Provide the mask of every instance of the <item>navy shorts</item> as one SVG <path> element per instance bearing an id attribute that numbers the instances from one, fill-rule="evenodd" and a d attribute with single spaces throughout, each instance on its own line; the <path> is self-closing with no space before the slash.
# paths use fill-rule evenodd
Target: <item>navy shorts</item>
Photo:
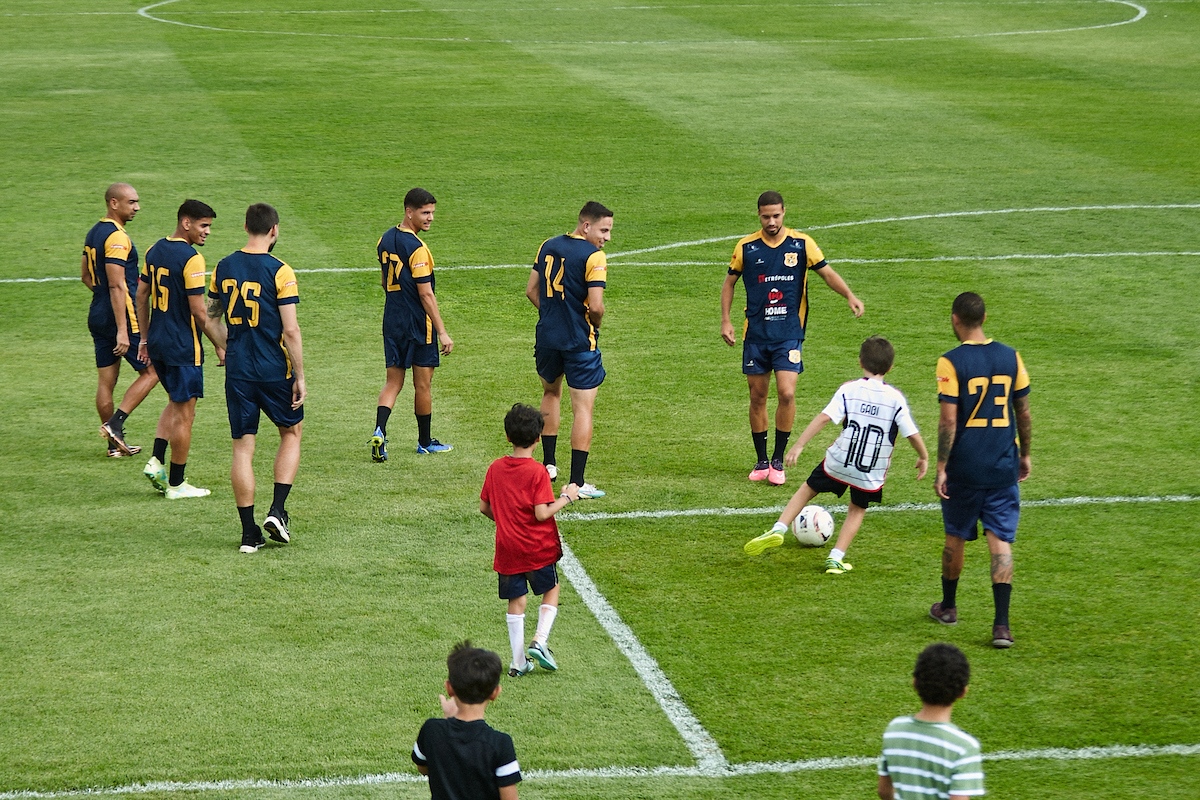
<path id="1" fill-rule="evenodd" d="M 760 344 L 744 341 L 743 346 L 743 373 L 747 375 L 758 375 L 778 371 L 788 371 L 798 373 L 804 372 L 802 358 L 802 340 L 793 339 L 774 343 Z"/>
<path id="2" fill-rule="evenodd" d="M 533 595 L 542 595 L 557 586 L 559 582 L 556 568 L 556 564 L 550 564 L 537 570 L 516 575 L 510 575 L 498 574 L 499 594 L 500 599 L 510 600 L 525 596 L 532 590 Z"/>
<path id="3" fill-rule="evenodd" d="M 426 343 L 406 337 L 391 337 L 384 335 L 385 366 L 389 368 L 394 367 L 402 369 L 408 369 L 415 366 L 435 368 L 440 365 L 439 343 Z"/>
<path id="4" fill-rule="evenodd" d="M 838 497 L 842 497 L 848 487 L 850 491 L 850 499 L 852 504 L 861 508 L 867 508 L 871 502 L 882 504 L 882 488 L 872 491 L 865 490 L 849 485 L 827 474 L 824 469 L 823 460 L 813 471 L 806 481 L 807 485 L 818 493 L 831 493 Z"/>
<path id="5" fill-rule="evenodd" d="M 292 409 L 292 388 L 295 382 L 291 379 L 265 383 L 234 380 L 226 378 L 226 396 L 232 439 L 239 439 L 246 435 L 257 435 L 261 410 L 277 426 L 282 428 L 291 427 L 300 423 L 304 418 L 303 407 Z"/>
<path id="6" fill-rule="evenodd" d="M 569 352 L 535 346 L 535 362 L 538 375 L 548 383 L 552 383 L 564 374 L 569 387 L 581 390 L 593 389 L 601 385 L 606 376 L 599 350 L 576 352 Z"/>
<path id="7" fill-rule="evenodd" d="M 203 388 L 203 370 L 201 366 L 189 365 L 176 366 L 152 359 L 152 363 L 163 387 L 166 391 L 172 403 L 184 403 L 194 398 L 200 398 L 204 397 Z"/>
<path id="8" fill-rule="evenodd" d="M 1020 513 L 1020 493 L 1018 484 L 1003 488 L 983 489 L 960 486 L 950 483 L 946 486 L 949 499 L 941 501 L 945 534 L 970 541 L 978 538 L 978 523 L 982 523 L 984 531 L 990 531 L 1000 539 L 1010 544 L 1014 542 Z"/>
<path id="9" fill-rule="evenodd" d="M 121 357 L 116 356 L 113 351 L 117 344 L 115 334 L 111 337 L 98 334 L 93 330 L 92 334 L 95 350 L 95 360 L 97 368 L 105 368 L 118 363 Z M 129 337 L 130 345 L 123 358 L 139 373 L 145 371 L 149 365 L 137 359 L 137 353 L 140 343 L 140 334 L 130 332 Z"/>

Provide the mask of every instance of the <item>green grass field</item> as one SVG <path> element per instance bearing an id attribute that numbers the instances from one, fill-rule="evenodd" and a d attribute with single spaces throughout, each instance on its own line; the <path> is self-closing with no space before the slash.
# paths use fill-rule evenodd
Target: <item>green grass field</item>
<path id="1" fill-rule="evenodd" d="M 958 643 L 973 661 L 972 690 L 954 718 L 984 743 L 989 793 L 998 797 L 1195 798 L 1200 792 L 1197 524 L 1200 376 L 1195 285 L 1200 268 L 1200 4 L 1197 0 L 728 3 L 670 0 L 648 5 L 324 0 L 180 0 L 148 6 L 121 0 L 9 0 L 0 11 L 0 408 L 0 799 L 169 781 L 149 794 L 276 798 L 428 798 L 407 755 L 422 720 L 436 713 L 447 649 L 464 636 L 505 654 L 508 642 L 491 566 L 492 529 L 476 507 L 486 464 L 506 451 L 501 419 L 512 402 L 538 402 L 526 268 L 542 239 L 566 231 L 587 198 L 616 209 L 603 344 L 605 367 L 588 478 L 610 493 L 561 520 L 564 539 L 730 766 L 703 771 L 643 679 L 570 584 L 551 640 L 563 669 L 509 682 L 488 720 L 515 737 L 526 798 L 849 798 L 873 796 L 879 735 L 890 717 L 916 710 L 908 676 L 918 650 L 939 638 Z M 718 294 L 734 239 L 756 229 L 754 198 L 769 187 L 784 193 L 790 226 L 809 231 L 868 308 L 859 320 L 816 279 L 796 431 L 856 372 L 857 345 L 869 334 L 887 335 L 898 349 L 892 380 L 907 393 L 928 445 L 936 444 L 935 360 L 954 344 L 948 305 L 964 289 L 986 297 L 989 334 L 1019 348 L 1033 377 L 1034 467 L 1024 498 L 1176 498 L 1167 502 L 1032 505 L 1024 511 L 1016 553 L 1012 651 L 990 649 L 991 600 L 983 545 L 969 547 L 957 628 L 937 627 L 925 614 L 939 593 L 940 514 L 924 509 L 871 513 L 852 551 L 854 574 L 823 576 L 821 552 L 789 545 L 750 559 L 740 545 L 767 527 L 834 433 L 814 441 L 782 491 L 744 480 L 753 459 L 738 353 L 720 342 Z M 139 189 L 143 208 L 128 230 L 141 251 L 172 231 L 179 202 L 196 196 L 219 212 L 204 253 L 211 265 L 244 243 L 240 217 L 249 202 L 272 202 L 284 218 L 277 253 L 299 271 L 309 397 L 301 472 L 291 499 L 294 544 L 239 556 L 221 372 L 210 357 L 187 474 L 213 497 L 168 505 L 141 478 L 142 459 L 107 460 L 97 435 L 87 293 L 76 279 L 83 236 L 103 211 L 103 188 L 120 179 Z M 408 386 L 390 425 L 392 461 L 373 465 L 366 444 L 383 375 L 374 244 L 415 184 L 438 195 L 438 216 L 426 239 L 437 260 L 439 305 L 457 345 L 435 376 L 434 435 L 456 446 L 448 456 L 417 457 Z M 901 447 L 886 490 L 887 505 L 932 502 L 931 480 L 913 481 L 911 450 Z M 131 441 L 148 446 L 165 396 L 157 389 L 126 424 Z M 259 509 L 267 508 L 273 433 L 259 437 Z M 726 509 L 744 512 L 639 518 L 632 514 Z"/>

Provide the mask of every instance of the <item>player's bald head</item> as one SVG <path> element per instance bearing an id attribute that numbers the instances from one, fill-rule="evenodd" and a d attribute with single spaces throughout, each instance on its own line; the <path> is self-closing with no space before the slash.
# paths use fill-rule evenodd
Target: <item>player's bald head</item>
<path id="1" fill-rule="evenodd" d="M 136 191 L 129 183 L 118 182 L 110 185 L 107 189 L 105 195 L 105 199 L 106 203 L 110 202 L 115 199 L 125 199 L 131 195 L 136 195 Z"/>

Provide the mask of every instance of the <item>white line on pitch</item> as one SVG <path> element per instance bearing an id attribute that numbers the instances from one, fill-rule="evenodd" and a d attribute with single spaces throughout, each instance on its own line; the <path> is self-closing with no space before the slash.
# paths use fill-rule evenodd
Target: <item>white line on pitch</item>
<path id="1" fill-rule="evenodd" d="M 669 679 L 633 632 L 594 584 L 565 541 L 560 565 L 565 575 L 586 605 L 623 654 L 628 658 L 638 675 L 676 729 L 697 762 L 697 769 L 704 774 L 718 774 L 728 769 L 728 763 L 718 744 L 686 705 Z"/>
<path id="2" fill-rule="evenodd" d="M 721 507 L 686 509 L 670 509 L 618 512 L 564 513 L 557 516 L 561 521 L 597 521 L 627 519 L 656 519 L 698 516 L 743 516 L 775 514 L 783 510 L 783 504 L 774 506 L 745 508 Z M 1041 507 L 1063 507 L 1087 505 L 1169 503 L 1200 502 L 1200 495 L 1169 495 L 1164 496 L 1131 496 L 1091 497 L 1087 496 L 1025 500 L 1021 502 L 1022 508 Z M 867 509 L 868 513 L 879 513 L 940 510 L 940 503 L 903 503 L 881 506 L 872 506 Z M 847 510 L 846 504 L 823 506 L 832 512 L 842 513 Z"/>

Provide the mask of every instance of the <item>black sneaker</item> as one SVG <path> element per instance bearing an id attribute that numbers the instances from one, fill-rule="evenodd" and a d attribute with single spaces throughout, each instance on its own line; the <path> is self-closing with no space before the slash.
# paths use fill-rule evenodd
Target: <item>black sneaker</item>
<path id="1" fill-rule="evenodd" d="M 243 533 L 241 545 L 239 551 L 247 554 L 254 553 L 266 544 L 266 540 L 262 535 L 261 529 L 256 526 L 254 536 L 250 537 Z"/>
<path id="2" fill-rule="evenodd" d="M 289 516 L 286 511 L 279 511 L 271 510 L 268 515 L 264 520 L 263 527 L 271 539 L 277 542 L 286 543 L 290 542 L 290 532 L 288 528 Z"/>

